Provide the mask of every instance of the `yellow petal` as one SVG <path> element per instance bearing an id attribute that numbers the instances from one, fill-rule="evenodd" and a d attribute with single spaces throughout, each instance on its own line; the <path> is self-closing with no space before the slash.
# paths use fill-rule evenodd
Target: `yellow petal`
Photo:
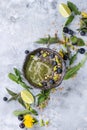
<path id="1" fill-rule="evenodd" d="M 27 113 L 24 117 L 24 121 L 23 122 L 26 128 L 32 128 L 34 124 L 34 120 L 32 116 L 28 114 Z"/>
<path id="2" fill-rule="evenodd" d="M 83 18 L 87 18 L 87 13 L 85 12 L 81 12 L 81 14 Z"/>
<path id="3" fill-rule="evenodd" d="M 26 120 L 23 122 L 26 128 L 32 128 L 33 127 L 33 123 Z"/>
<path id="4" fill-rule="evenodd" d="M 27 120 L 32 121 L 33 119 L 34 118 L 30 115 L 28 114 L 24 116 L 24 120 Z"/>

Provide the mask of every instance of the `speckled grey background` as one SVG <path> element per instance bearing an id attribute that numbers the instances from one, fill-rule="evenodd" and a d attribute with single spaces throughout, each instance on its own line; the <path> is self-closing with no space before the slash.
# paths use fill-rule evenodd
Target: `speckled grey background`
<path id="1" fill-rule="evenodd" d="M 0 0 L 0 130 L 20 130 L 19 126 L 19 122 L 15 116 L 13 116 L 12 112 L 16 109 L 22 109 L 21 104 L 20 106 L 17 102 L 13 102 L 7 103 L 3 102 L 3 96 L 9 96 L 4 88 L 9 87 L 7 88 L 12 89 L 17 92 L 18 92 L 23 89 L 18 85 L 17 85 L 8 79 L 8 73 L 13 71 L 14 66 L 20 69 L 22 69 L 22 65 L 25 57 L 24 51 L 27 49 L 32 50 L 41 46 L 34 43 L 38 38 L 46 36 L 47 34 L 54 35 L 55 32 L 58 31 L 58 35 L 61 39 L 62 26 L 66 19 L 61 16 L 58 11 L 58 4 L 62 2 L 66 2 L 68 0 L 13 0 Z M 46 119 L 50 119 L 50 123 L 49 127 L 41 127 L 37 126 L 32 130 L 49 130 L 47 129 L 54 130 L 87 130 L 87 61 L 83 68 L 81 68 L 76 77 L 67 81 L 64 81 L 60 86 L 60 88 L 64 87 L 62 91 L 58 90 L 53 94 L 51 94 L 51 99 L 47 107 L 43 112 L 39 111 L 40 117 L 38 118 L 43 117 Z M 71 0 L 76 4 L 77 4 L 80 10 L 87 11 L 87 1 L 85 0 Z M 74 30 L 77 28 L 79 18 L 78 16 L 71 26 Z M 83 59 L 83 55 L 79 54 L 78 57 L 77 62 L 81 60 L 82 57 Z M 34 93 L 38 93 L 38 90 L 34 89 Z M 85 41 L 87 41 L 87 37 L 84 37 Z M 44 47 L 46 46 L 41 45 Z"/>

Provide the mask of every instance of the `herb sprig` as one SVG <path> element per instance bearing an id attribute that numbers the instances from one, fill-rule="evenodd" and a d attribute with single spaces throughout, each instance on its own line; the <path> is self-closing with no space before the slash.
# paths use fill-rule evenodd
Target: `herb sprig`
<path id="1" fill-rule="evenodd" d="M 82 59 L 80 63 L 77 65 L 73 67 L 68 69 L 65 75 L 64 80 L 66 80 L 74 76 L 77 72 L 85 63 L 87 59 L 87 54 L 86 52 L 84 59 Z"/>
<path id="2" fill-rule="evenodd" d="M 82 13 L 78 10 L 77 6 L 73 3 L 69 1 L 67 1 L 67 4 L 71 11 L 72 11 L 76 14 L 74 15 L 80 15 Z"/>
<path id="3" fill-rule="evenodd" d="M 68 18 L 66 22 L 65 21 L 65 26 L 68 26 L 73 20 L 75 16 L 72 14 L 68 17 Z"/>
<path id="4" fill-rule="evenodd" d="M 24 88 L 29 89 L 33 89 L 31 87 L 26 84 L 23 80 L 22 75 L 21 77 L 21 72 L 16 68 L 14 68 L 14 73 L 16 74 L 10 73 L 9 72 L 8 76 L 10 79 L 18 84 L 19 84 Z"/>
<path id="5" fill-rule="evenodd" d="M 40 108 L 45 108 L 49 99 L 51 90 L 50 89 L 48 90 L 42 90 L 37 96 L 37 104 L 39 107 Z"/>

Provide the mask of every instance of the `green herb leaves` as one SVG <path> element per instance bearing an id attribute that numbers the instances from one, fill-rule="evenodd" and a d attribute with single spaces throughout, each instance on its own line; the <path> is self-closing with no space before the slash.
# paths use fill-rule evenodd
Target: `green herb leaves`
<path id="1" fill-rule="evenodd" d="M 67 71 L 65 75 L 64 80 L 66 80 L 74 76 L 78 71 L 85 63 L 87 59 L 87 54 L 86 52 L 84 59 L 77 65 L 67 70 Z"/>
<path id="2" fill-rule="evenodd" d="M 38 114 L 36 110 L 31 108 L 30 106 L 30 109 L 21 110 L 17 110 L 12 113 L 16 116 L 28 114 L 32 114 L 37 116 Z"/>
<path id="3" fill-rule="evenodd" d="M 30 111 L 26 109 L 22 111 L 21 110 L 17 110 L 12 113 L 16 116 L 22 115 L 29 114 L 30 114 Z"/>
<path id="4" fill-rule="evenodd" d="M 73 55 L 70 60 L 70 65 L 73 64 L 77 57 L 78 52 L 75 52 L 77 53 Z"/>
<path id="5" fill-rule="evenodd" d="M 59 40 L 58 37 L 55 36 L 55 37 L 41 38 L 37 41 L 36 42 L 36 43 L 43 44 L 49 44 L 47 43 L 51 44 L 58 43 Z"/>
<path id="6" fill-rule="evenodd" d="M 80 28 L 76 30 L 80 31 L 78 32 L 83 32 L 87 33 L 87 18 L 81 18 L 80 21 Z"/>
<path id="7" fill-rule="evenodd" d="M 42 90 L 40 94 L 37 95 L 38 99 L 37 98 L 38 104 L 37 102 L 38 106 L 42 105 L 43 108 L 46 106 L 45 101 L 49 99 L 50 93 L 51 90 Z"/>
<path id="8" fill-rule="evenodd" d="M 67 4 L 70 9 L 72 12 L 72 14 L 70 15 L 65 23 L 65 26 L 67 26 L 74 20 L 75 16 L 76 15 L 80 15 L 81 13 L 78 9 L 76 5 L 69 1 L 68 0 Z"/>
<path id="9" fill-rule="evenodd" d="M 10 79 L 18 84 L 19 84 L 24 88 L 29 89 L 30 88 L 31 90 L 31 87 L 27 85 L 26 84 L 23 80 L 20 72 L 18 69 L 14 68 L 14 70 L 15 74 L 11 73 L 8 74 L 8 76 Z"/>
<path id="10" fill-rule="evenodd" d="M 9 72 L 8 76 L 11 80 L 17 83 L 18 83 L 18 76 L 17 78 L 14 74 L 10 73 Z"/>
<path id="11" fill-rule="evenodd" d="M 84 46 L 85 44 L 83 39 L 79 38 L 78 37 L 77 45 L 80 46 Z"/>
<path id="12" fill-rule="evenodd" d="M 85 45 L 84 40 L 75 36 L 71 36 L 70 39 L 72 43 L 77 45 L 78 46 L 84 46 Z"/>
<path id="13" fill-rule="evenodd" d="M 68 0 L 67 4 L 71 11 L 75 13 L 75 15 L 80 15 L 81 13 L 78 9 L 76 5 L 69 1 Z"/>
<path id="14" fill-rule="evenodd" d="M 18 94 L 12 91 L 7 88 L 6 89 L 9 94 L 9 95 L 14 96 L 18 95 Z"/>
<path id="15" fill-rule="evenodd" d="M 74 15 L 70 15 L 67 20 L 65 24 L 65 26 L 67 26 L 73 21 L 74 17 Z"/>
<path id="16" fill-rule="evenodd" d="M 29 110 L 31 113 L 37 116 L 38 114 L 36 110 L 30 107 Z"/>
<path id="17" fill-rule="evenodd" d="M 17 100 L 19 96 L 19 92 L 18 94 L 12 91 L 7 88 L 6 89 L 9 94 L 10 96 L 11 94 L 11 97 L 8 101 L 8 102 L 13 100 Z"/>

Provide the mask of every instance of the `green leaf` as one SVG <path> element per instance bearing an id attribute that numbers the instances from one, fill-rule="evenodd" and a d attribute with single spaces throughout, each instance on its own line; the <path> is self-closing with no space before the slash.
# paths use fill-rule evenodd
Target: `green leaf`
<path id="1" fill-rule="evenodd" d="M 36 118 L 32 118 L 34 119 L 34 124 L 38 124 L 39 123 L 37 119 Z"/>
<path id="2" fill-rule="evenodd" d="M 46 125 L 45 124 L 45 123 L 43 119 L 40 120 L 40 125 L 41 127 Z"/>
<path id="3" fill-rule="evenodd" d="M 36 42 L 36 43 L 43 44 L 47 44 L 48 42 L 48 38 L 41 38 L 37 41 Z"/>
<path id="4" fill-rule="evenodd" d="M 31 113 L 37 116 L 38 114 L 36 110 L 30 107 L 30 109 L 29 109 Z"/>
<path id="5" fill-rule="evenodd" d="M 46 100 L 45 96 L 41 95 L 43 96 L 39 96 L 38 99 L 38 105 L 39 105 L 45 101 Z"/>
<path id="6" fill-rule="evenodd" d="M 49 120 L 48 120 L 44 123 L 48 126 L 50 122 Z"/>
<path id="7" fill-rule="evenodd" d="M 76 5 L 69 1 L 68 0 L 67 4 L 71 11 L 72 11 L 76 14 L 74 15 L 80 15 L 81 13 L 78 9 Z"/>
<path id="8" fill-rule="evenodd" d="M 14 68 L 14 73 L 15 71 L 16 77 L 17 75 L 20 81 L 22 80 L 21 76 L 21 72 L 16 68 Z"/>
<path id="9" fill-rule="evenodd" d="M 18 82 L 23 88 L 27 89 L 31 88 L 29 89 L 32 89 L 30 86 L 26 85 L 26 83 L 22 81 L 18 81 Z"/>
<path id="10" fill-rule="evenodd" d="M 25 105 L 21 97 L 20 98 L 19 96 L 18 101 L 23 107 L 25 107 Z"/>
<path id="11" fill-rule="evenodd" d="M 7 88 L 6 87 L 7 92 L 12 96 L 14 96 L 18 95 L 18 94 L 12 91 Z"/>
<path id="12" fill-rule="evenodd" d="M 84 28 L 79 28 L 78 31 L 83 31 L 87 33 L 87 28 L 82 27 Z"/>
<path id="13" fill-rule="evenodd" d="M 72 43 L 77 43 L 78 39 L 76 36 L 71 36 L 70 39 Z"/>
<path id="14" fill-rule="evenodd" d="M 87 23 L 87 18 L 83 18 L 81 19 L 86 25 Z"/>
<path id="15" fill-rule="evenodd" d="M 47 89 L 49 90 L 42 90 L 43 92 L 42 93 L 47 97 L 49 97 L 51 90 L 52 89 Z"/>
<path id="16" fill-rule="evenodd" d="M 70 65 L 73 64 L 77 57 L 77 53 L 73 55 L 70 60 Z"/>
<path id="17" fill-rule="evenodd" d="M 49 41 L 50 44 L 54 43 L 58 43 L 58 38 L 56 37 L 51 37 Z"/>
<path id="18" fill-rule="evenodd" d="M 14 74 L 10 73 L 9 72 L 8 76 L 10 79 L 18 84 L 18 76 L 17 78 Z"/>
<path id="19" fill-rule="evenodd" d="M 65 26 L 67 26 L 73 21 L 74 17 L 74 15 L 70 15 L 67 20 L 65 24 Z"/>
<path id="20" fill-rule="evenodd" d="M 78 37 L 77 46 L 84 46 L 85 44 L 83 39 L 79 38 Z"/>
<path id="21" fill-rule="evenodd" d="M 43 90 L 37 95 L 36 95 L 38 98 L 38 105 L 39 105 L 48 99 L 50 95 L 51 89 L 47 90 Z"/>
<path id="22" fill-rule="evenodd" d="M 8 101 L 9 102 L 13 100 L 17 100 L 17 99 L 19 95 L 14 95 L 16 96 L 12 96 Z"/>
<path id="23" fill-rule="evenodd" d="M 85 45 L 84 40 L 75 36 L 71 36 L 70 39 L 72 43 L 76 43 L 77 46 L 84 46 Z"/>
<path id="24" fill-rule="evenodd" d="M 68 70 L 65 75 L 64 80 L 66 80 L 74 76 L 74 74 L 76 74 L 80 68 L 84 65 L 87 59 L 87 54 L 86 52 L 84 59 L 77 65 L 69 69 Z"/>
<path id="25" fill-rule="evenodd" d="M 20 111 L 22 110 L 17 110 L 12 113 L 16 116 L 22 115 L 29 114 L 30 114 L 30 111 L 25 109 L 26 110 Z"/>
<path id="26" fill-rule="evenodd" d="M 14 68 L 15 74 L 11 73 L 8 74 L 8 77 L 13 81 L 16 82 L 17 84 L 20 84 L 23 88 L 29 89 L 29 88 L 32 89 L 30 86 L 28 86 L 25 82 L 22 81 L 22 78 L 21 78 L 20 71 L 18 69 Z M 15 75 L 16 74 L 16 75 Z"/>
<path id="27" fill-rule="evenodd" d="M 56 37 L 50 37 L 50 39 L 48 38 L 41 38 L 37 41 L 36 42 L 36 43 L 43 44 L 48 44 L 49 41 L 50 44 L 57 43 L 58 43 L 58 38 Z"/>
<path id="28" fill-rule="evenodd" d="M 80 21 L 80 27 L 86 27 L 86 24 L 82 18 Z"/>

